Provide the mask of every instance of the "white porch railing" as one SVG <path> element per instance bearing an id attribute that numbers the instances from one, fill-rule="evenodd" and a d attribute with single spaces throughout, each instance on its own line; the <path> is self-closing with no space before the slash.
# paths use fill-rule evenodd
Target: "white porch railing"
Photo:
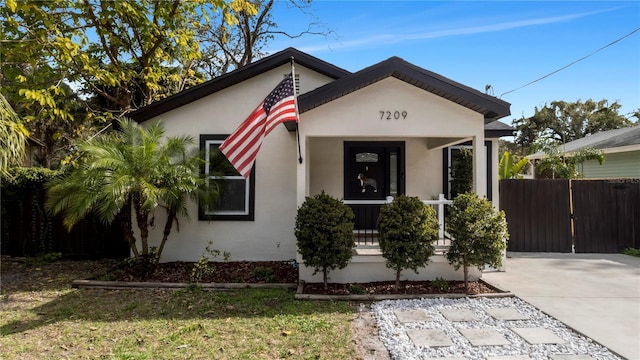
<path id="1" fill-rule="evenodd" d="M 356 214 L 355 227 L 354 232 L 357 246 L 378 246 L 377 232 L 376 225 L 379 212 L 380 206 L 393 201 L 393 197 L 389 197 L 385 200 L 342 200 L 346 205 L 350 205 Z M 445 206 L 450 205 L 453 201 L 445 199 L 444 194 L 439 194 L 438 198 L 434 200 L 423 200 L 424 203 L 430 205 L 436 210 L 439 226 L 438 238 L 436 246 L 449 246 L 449 241 L 445 237 Z"/>

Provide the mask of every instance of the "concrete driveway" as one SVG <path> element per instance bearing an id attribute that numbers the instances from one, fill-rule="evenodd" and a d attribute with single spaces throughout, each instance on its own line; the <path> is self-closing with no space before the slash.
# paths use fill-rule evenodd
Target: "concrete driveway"
<path id="1" fill-rule="evenodd" d="M 544 312 L 622 356 L 631 360 L 640 359 L 640 258 L 619 254 L 570 254 L 548 253 L 509 253 L 506 262 L 506 271 L 483 273 L 483 279 L 513 293 Z"/>

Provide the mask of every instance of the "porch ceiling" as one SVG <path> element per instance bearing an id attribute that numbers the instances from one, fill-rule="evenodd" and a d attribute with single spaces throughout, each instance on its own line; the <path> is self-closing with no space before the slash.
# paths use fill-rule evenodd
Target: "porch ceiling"
<path id="1" fill-rule="evenodd" d="M 461 138 L 457 137 L 455 138 L 427 138 L 426 140 L 427 148 L 430 150 L 435 150 L 451 146 L 468 141 L 472 140 L 472 137 Z"/>

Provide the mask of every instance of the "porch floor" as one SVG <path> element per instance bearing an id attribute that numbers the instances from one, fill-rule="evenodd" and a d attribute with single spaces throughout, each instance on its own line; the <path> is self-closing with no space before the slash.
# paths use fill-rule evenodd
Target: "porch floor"
<path id="1" fill-rule="evenodd" d="M 353 251 L 354 255 L 365 256 L 379 256 L 383 255 L 376 237 L 373 242 L 370 240 L 365 243 L 360 243 L 356 242 L 356 246 Z M 445 238 L 443 239 L 439 239 L 434 243 L 435 251 L 435 255 L 443 255 L 449 247 L 451 243 L 450 239 Z"/>

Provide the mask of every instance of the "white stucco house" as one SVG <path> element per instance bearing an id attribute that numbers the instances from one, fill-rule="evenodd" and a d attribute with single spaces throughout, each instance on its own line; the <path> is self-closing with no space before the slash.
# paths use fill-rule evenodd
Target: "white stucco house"
<path id="1" fill-rule="evenodd" d="M 291 72 L 290 61 L 294 58 L 298 97 L 300 150 L 303 160 L 300 164 L 294 121 L 280 126 L 265 138 L 250 176 L 247 180 L 230 174 L 227 191 L 221 205 L 213 211 L 190 204 L 190 213 L 199 215 L 187 223 L 183 221 L 178 232 L 172 233 L 163 253 L 163 261 L 195 261 L 200 258 L 208 241 L 213 240 L 215 248 L 230 252 L 233 260 L 297 260 L 300 264 L 300 279 L 310 282 L 321 282 L 321 274 L 312 275 L 314 269 L 306 269 L 297 251 L 294 227 L 297 210 L 306 197 L 325 192 L 348 203 L 356 213 L 357 244 L 354 257 L 347 269 L 331 271 L 330 282 L 356 282 L 394 280 L 394 271 L 386 268 L 375 243 L 375 215 L 388 196 L 406 194 L 430 201 L 448 193 L 449 165 L 458 148 L 465 146 L 481 156 L 474 156 L 474 191 L 492 200 L 497 207 L 497 191 L 498 137 L 512 135 L 513 128 L 495 121 L 510 114 L 508 103 L 394 57 L 353 73 L 292 48 L 288 48 L 251 64 L 138 110 L 130 116 L 140 123 L 162 121 L 168 135 L 190 135 L 199 139 L 202 151 L 213 152 L 282 79 Z M 417 274 L 405 270 L 402 279 L 462 279 L 462 274 L 452 270 L 442 255 L 436 255 L 429 266 Z M 378 191 L 362 191 L 358 177 L 360 173 L 377 180 Z M 158 238 L 162 229 L 157 227 L 151 231 L 150 239 Z"/>

